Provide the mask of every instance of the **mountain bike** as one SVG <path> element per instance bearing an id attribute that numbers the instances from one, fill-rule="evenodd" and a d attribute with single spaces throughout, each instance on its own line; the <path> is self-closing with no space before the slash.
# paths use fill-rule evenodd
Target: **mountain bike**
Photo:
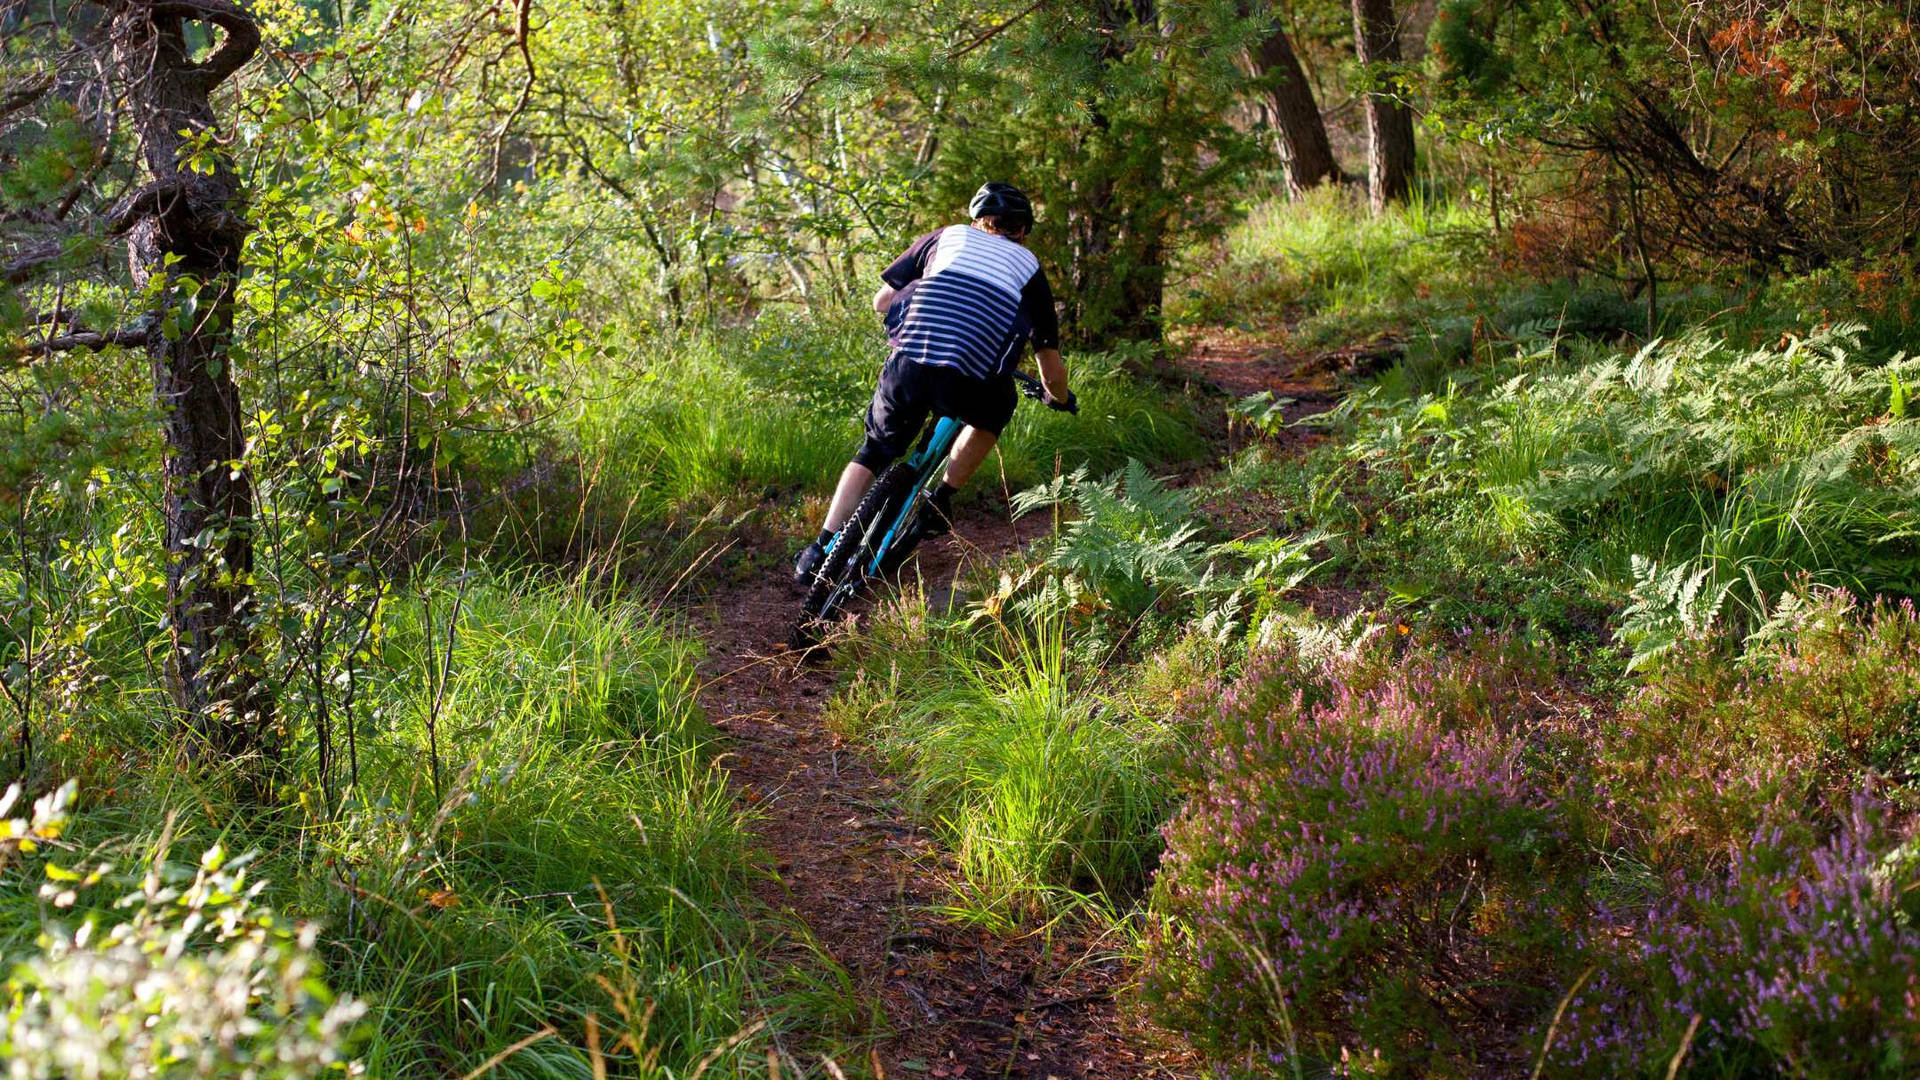
<path id="1" fill-rule="evenodd" d="M 833 537 L 806 596 L 793 636 L 793 645 L 806 648 L 816 643 L 821 632 L 872 579 L 890 577 L 903 565 L 924 535 L 918 524 L 919 513 L 943 475 L 947 457 L 965 423 L 952 417 L 935 415 L 921 436 L 915 453 L 906 461 L 893 464 L 879 475 L 845 525 Z M 1061 411 L 1078 412 L 1077 404 L 1050 402 L 1039 379 L 1017 369 L 1012 374 L 1022 395 Z"/>

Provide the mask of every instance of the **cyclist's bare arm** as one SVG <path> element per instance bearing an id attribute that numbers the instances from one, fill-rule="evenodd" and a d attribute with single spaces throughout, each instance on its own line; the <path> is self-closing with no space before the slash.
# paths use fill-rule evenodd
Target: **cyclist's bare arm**
<path id="1" fill-rule="evenodd" d="M 1058 349 L 1042 348 L 1034 351 L 1042 383 L 1049 397 L 1056 401 L 1066 401 L 1071 394 L 1067 372 Z"/>
<path id="2" fill-rule="evenodd" d="M 888 285 L 883 284 L 873 297 L 873 307 L 877 314 L 885 315 L 899 291 Z"/>

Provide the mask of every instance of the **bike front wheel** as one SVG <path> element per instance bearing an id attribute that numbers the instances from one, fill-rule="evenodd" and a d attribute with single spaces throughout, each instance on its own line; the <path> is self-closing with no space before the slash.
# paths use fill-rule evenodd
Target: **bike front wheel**
<path id="1" fill-rule="evenodd" d="M 913 522 L 901 520 L 903 511 L 917 494 L 919 476 L 904 464 L 897 464 L 884 471 L 860 502 L 851 518 L 838 533 L 809 590 L 802 608 L 802 632 L 823 627 L 839 614 L 860 589 L 874 567 L 876 552 L 881 555 L 876 572 L 883 577 L 899 568 L 919 538 Z M 887 533 L 897 521 L 901 526 L 887 543 Z"/>

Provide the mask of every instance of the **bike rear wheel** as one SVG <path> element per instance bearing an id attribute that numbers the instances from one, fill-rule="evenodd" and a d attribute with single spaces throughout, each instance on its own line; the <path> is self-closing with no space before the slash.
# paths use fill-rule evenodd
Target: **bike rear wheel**
<path id="1" fill-rule="evenodd" d="M 880 475 L 836 537 L 803 602 L 800 632 L 795 637 L 809 637 L 830 622 L 855 595 L 867 578 L 876 553 L 888 531 L 918 491 L 919 475 L 905 464 L 895 464 Z M 893 537 L 877 570 L 880 577 L 891 573 L 901 565 L 919 539 L 914 523 L 906 520 Z"/>

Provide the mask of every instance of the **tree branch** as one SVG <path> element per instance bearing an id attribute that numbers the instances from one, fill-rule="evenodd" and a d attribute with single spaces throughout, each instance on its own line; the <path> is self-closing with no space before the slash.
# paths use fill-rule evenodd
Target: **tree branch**
<path id="1" fill-rule="evenodd" d="M 186 183 L 178 177 L 169 177 L 148 183 L 123 198 L 105 214 L 105 223 L 109 234 L 118 236 L 127 232 L 143 217 L 166 213 L 173 201 L 185 195 Z"/>
<path id="2" fill-rule="evenodd" d="M 225 38 L 210 57 L 196 66 L 195 71 L 205 90 L 211 91 L 251 60 L 262 42 L 259 27 L 253 16 L 231 0 L 159 0 L 148 6 L 153 17 L 169 16 L 210 23 L 225 31 Z"/>
<path id="3" fill-rule="evenodd" d="M 1035 0 L 1028 7 L 999 24 L 986 30 L 949 56 L 949 61 L 958 61 L 987 43 L 1042 7 L 1046 0 Z"/>
<path id="4" fill-rule="evenodd" d="M 45 76 L 18 89 L 9 90 L 0 96 L 0 117 L 4 117 L 34 104 L 54 86 L 55 80 L 50 76 Z"/>
<path id="5" fill-rule="evenodd" d="M 0 273 L 0 278 L 7 286 L 18 286 L 24 284 L 42 272 L 44 268 L 60 259 L 64 253 L 64 245 L 58 241 L 48 241 L 28 247 L 22 255 L 6 265 Z"/>
<path id="6" fill-rule="evenodd" d="M 153 331 L 149 324 L 103 332 L 82 331 L 42 340 L 24 343 L 24 352 L 30 355 L 47 355 L 52 353 L 82 349 L 97 351 L 116 346 L 143 347 L 150 343 Z"/>

